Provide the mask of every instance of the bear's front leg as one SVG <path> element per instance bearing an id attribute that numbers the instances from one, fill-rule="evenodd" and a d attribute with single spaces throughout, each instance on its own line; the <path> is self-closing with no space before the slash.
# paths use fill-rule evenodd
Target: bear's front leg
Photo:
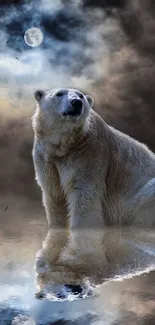
<path id="1" fill-rule="evenodd" d="M 56 167 L 52 160 L 51 161 L 50 156 L 41 151 L 40 145 L 36 139 L 33 148 L 33 159 L 35 171 L 35 176 L 36 180 L 42 191 L 42 198 L 45 209 L 48 222 L 48 226 L 54 229 L 58 229 L 57 228 L 61 229 L 67 227 L 67 215 L 66 202 L 64 194 L 61 187 L 59 175 Z"/>
<path id="2" fill-rule="evenodd" d="M 98 193 L 95 193 L 94 187 L 96 186 L 92 185 L 92 188 L 89 184 L 89 189 L 85 190 L 76 190 L 76 189 L 68 196 L 68 200 L 70 215 L 69 213 L 70 219 L 69 218 L 70 224 L 70 228 L 71 230 L 84 229 L 97 229 L 99 230 L 104 228 L 104 221 L 103 210 L 102 201 Z"/>
<path id="3" fill-rule="evenodd" d="M 54 190 L 53 191 L 53 186 L 51 186 L 48 192 L 43 192 L 43 196 L 42 194 L 43 200 L 43 204 L 45 208 L 47 218 L 48 222 L 48 227 L 54 229 L 66 229 L 68 226 L 68 221 L 66 204 L 65 200 L 61 194 L 61 188 L 60 191 L 57 195 L 53 194 Z"/>

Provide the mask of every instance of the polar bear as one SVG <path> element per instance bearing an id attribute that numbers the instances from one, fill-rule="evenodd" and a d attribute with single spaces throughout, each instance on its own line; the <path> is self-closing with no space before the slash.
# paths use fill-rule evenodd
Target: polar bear
<path id="1" fill-rule="evenodd" d="M 36 100 L 36 110 L 32 118 L 32 124 L 34 132 L 33 159 L 37 183 L 41 187 L 44 207 L 45 207 L 49 228 L 58 232 L 63 229 L 73 232 L 74 231 L 102 229 L 108 226 L 118 227 L 123 226 L 154 227 L 155 223 L 155 155 L 143 144 L 110 126 L 93 110 L 93 98 L 89 95 L 84 95 L 81 91 L 74 89 L 61 88 L 47 91 L 41 90 L 35 91 L 34 96 Z M 62 246 L 55 244 L 56 250 L 53 249 L 53 263 L 57 263 L 67 239 L 62 239 Z"/>

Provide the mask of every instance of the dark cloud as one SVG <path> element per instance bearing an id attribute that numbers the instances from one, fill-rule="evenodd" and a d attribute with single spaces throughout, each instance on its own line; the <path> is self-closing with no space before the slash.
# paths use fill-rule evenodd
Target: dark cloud
<path id="1" fill-rule="evenodd" d="M 84 0 L 84 5 L 86 6 L 99 7 L 103 8 L 112 7 L 116 8 L 119 7 L 123 7 L 125 4 L 126 0 Z"/>
<path id="2" fill-rule="evenodd" d="M 48 34 L 49 34 L 59 41 L 66 42 L 68 42 L 73 39 L 78 38 L 78 34 L 76 35 L 77 28 L 83 28 L 85 27 L 84 20 L 82 16 L 80 16 L 80 12 L 73 10 L 73 8 L 72 7 L 68 8 L 65 10 L 65 6 L 63 6 L 60 10 L 56 11 L 54 15 L 51 13 L 44 13 L 41 18 L 41 24 Z"/>
<path id="3" fill-rule="evenodd" d="M 153 1 L 140 1 L 130 1 L 124 10 L 119 12 L 118 18 L 120 23 L 120 27 L 125 39 L 123 46 L 119 51 L 113 53 L 111 58 L 112 62 L 108 75 L 98 83 L 97 83 L 95 88 L 97 101 L 97 109 L 107 121 L 119 129 L 129 134 L 148 145 L 151 149 L 155 151 L 155 144 L 154 140 L 155 136 L 155 130 L 154 126 L 155 116 L 155 96 L 154 89 L 155 67 L 155 50 L 154 46 L 155 24 L 155 5 Z M 101 106 L 103 107 L 101 111 Z"/>
<path id="4" fill-rule="evenodd" d="M 14 4 L 12 5 L 17 5 L 22 2 L 20 1 L 22 0 L 0 0 L 0 5 L 2 6 L 6 6 L 11 5 Z"/>

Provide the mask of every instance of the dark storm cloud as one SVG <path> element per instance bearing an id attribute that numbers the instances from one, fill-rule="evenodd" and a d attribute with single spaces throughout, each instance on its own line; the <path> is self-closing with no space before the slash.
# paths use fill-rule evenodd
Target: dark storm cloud
<path id="1" fill-rule="evenodd" d="M 126 0 L 84 0 L 84 5 L 87 6 L 97 7 L 104 8 L 108 8 L 106 7 L 112 8 L 123 7 L 125 4 Z"/>
<path id="2" fill-rule="evenodd" d="M 155 68 L 155 49 L 154 45 L 155 37 L 155 4 L 152 0 L 144 1 L 134 0 L 136 1 L 128 1 L 126 8 L 118 13 L 118 18 L 120 22 L 120 28 L 125 37 L 125 42 L 120 50 L 112 54 L 111 61 L 111 65 L 108 75 L 98 83 L 93 91 L 96 92 L 97 104 L 97 109 L 107 121 L 117 128 L 129 134 L 147 144 L 151 149 L 155 151 L 155 130 L 154 126 L 155 118 L 155 94 L 154 90 Z"/>

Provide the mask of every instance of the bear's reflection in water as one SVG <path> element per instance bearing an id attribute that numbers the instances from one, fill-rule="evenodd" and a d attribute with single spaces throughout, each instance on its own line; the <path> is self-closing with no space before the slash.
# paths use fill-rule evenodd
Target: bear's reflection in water
<path id="1" fill-rule="evenodd" d="M 39 298 L 47 297 L 53 299 L 61 298 L 62 299 L 70 299 L 88 296 L 92 295 L 98 292 L 100 285 L 113 279 L 125 277 L 126 278 L 143 273 L 147 270 L 147 272 L 153 270 L 155 263 L 154 259 L 155 253 L 155 233 L 145 230 L 128 228 L 116 229 L 107 228 L 103 230 L 75 230 L 70 233 L 62 229 L 49 230 L 42 245 L 42 249 L 37 253 L 35 266 L 36 274 L 37 289 L 36 296 Z"/>
<path id="2" fill-rule="evenodd" d="M 13 318 L 17 317 L 12 325 L 27 325 L 31 324 L 40 325 L 142 325 L 155 325 L 155 271 L 151 271 L 155 263 L 154 251 L 155 243 L 155 233 L 152 228 L 147 230 L 135 229 L 106 229 L 102 232 L 86 230 L 78 232 L 67 233 L 63 231 L 49 230 L 46 235 L 46 224 L 43 213 L 40 215 L 31 209 L 32 213 L 26 214 L 23 206 L 17 211 L 17 201 L 5 213 L 5 218 L 1 217 L 0 244 L 0 258 L 1 262 L 0 273 L 0 325 L 10 325 Z M 66 299 L 60 299 L 56 301 L 56 293 L 60 293 L 64 284 L 79 284 L 83 286 L 85 277 L 90 277 L 90 283 L 103 284 L 98 288 L 94 288 L 94 297 L 76 299 L 74 295 L 66 295 Z M 48 298 L 40 299 L 35 299 L 35 280 Z M 44 243 L 40 254 L 42 261 L 37 256 L 37 277 L 33 270 L 36 253 L 41 246 L 44 238 Z M 120 275 L 119 281 L 109 281 L 116 275 Z M 26 320 L 26 316 L 18 317 L 18 314 L 24 315 L 28 314 L 30 319 Z M 131 273 L 138 275 L 132 278 Z M 123 274 L 125 280 L 121 280 Z"/>

